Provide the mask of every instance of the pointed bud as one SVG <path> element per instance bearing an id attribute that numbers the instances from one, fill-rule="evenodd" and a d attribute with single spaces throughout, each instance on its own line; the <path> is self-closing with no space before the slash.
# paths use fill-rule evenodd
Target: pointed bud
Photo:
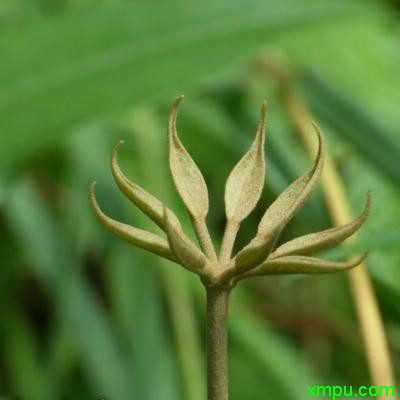
<path id="1" fill-rule="evenodd" d="M 163 211 L 164 204 L 141 187 L 128 179 L 119 166 L 117 158 L 120 147 L 123 143 L 123 141 L 119 141 L 115 146 L 112 152 L 111 163 L 111 168 L 113 176 L 122 193 L 145 214 L 149 216 L 153 221 L 165 231 Z M 169 209 L 172 222 L 177 225 L 180 225 L 179 221 L 175 214 Z"/>
<path id="2" fill-rule="evenodd" d="M 304 203 L 312 192 L 319 180 L 322 170 L 324 158 L 324 146 L 322 134 L 319 129 L 315 126 L 319 142 L 319 149 L 313 167 L 305 174 L 296 180 L 283 191 L 267 210 L 262 218 L 257 231 L 257 236 L 270 236 L 279 233 L 286 225 Z"/>
<path id="3" fill-rule="evenodd" d="M 200 274 L 204 269 L 207 263 L 207 260 L 205 256 L 194 244 L 190 239 L 186 237 L 179 227 L 175 226 L 171 223 L 170 214 L 168 210 L 164 207 L 164 214 L 165 224 L 168 240 L 173 253 L 182 265 L 191 271 Z"/>
<path id="4" fill-rule="evenodd" d="M 227 219 L 234 222 L 239 223 L 249 215 L 256 205 L 260 197 L 264 185 L 265 175 L 265 158 L 264 153 L 265 131 L 267 104 L 264 100 L 261 109 L 260 118 L 256 136 L 253 143 L 248 151 L 235 166 L 231 172 L 227 180 L 225 190 L 225 207 Z"/>
<path id="5" fill-rule="evenodd" d="M 262 275 L 293 274 L 321 274 L 345 270 L 355 267 L 364 261 L 368 253 L 367 252 L 358 258 L 343 262 L 323 260 L 316 258 L 304 256 L 287 256 L 267 261 L 255 269 L 250 272 L 249 276 Z"/>
<path id="6" fill-rule="evenodd" d="M 117 236 L 141 248 L 149 251 L 176 262 L 176 258 L 171 251 L 167 241 L 163 238 L 151 233 L 114 220 L 103 213 L 98 204 L 95 197 L 95 181 L 90 188 L 89 196 L 91 205 L 97 217 L 104 226 Z"/>
<path id="7" fill-rule="evenodd" d="M 184 96 L 179 96 L 175 102 L 169 119 L 168 128 L 169 163 L 174 183 L 178 192 L 189 212 L 193 218 L 204 219 L 208 212 L 209 203 L 208 196 L 208 192 L 206 184 L 202 174 L 197 166 L 181 142 L 177 134 L 176 125 L 176 121 L 178 108 Z"/>
<path id="8" fill-rule="evenodd" d="M 309 253 L 323 250 L 338 244 L 350 236 L 359 229 L 368 216 L 370 208 L 370 193 L 368 193 L 366 205 L 364 210 L 360 216 L 353 221 L 345 225 L 302 236 L 292 240 L 284 244 L 271 254 L 271 259 L 293 254 L 300 255 L 309 254 Z"/>

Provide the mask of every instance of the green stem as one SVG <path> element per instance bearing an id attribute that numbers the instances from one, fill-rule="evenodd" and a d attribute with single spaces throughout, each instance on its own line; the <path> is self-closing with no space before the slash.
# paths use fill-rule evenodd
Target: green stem
<path id="1" fill-rule="evenodd" d="M 201 247 L 203 251 L 210 260 L 214 262 L 217 261 L 217 257 L 215 251 L 205 220 L 203 219 L 197 219 L 192 217 L 192 223 L 195 229 Z"/>
<path id="2" fill-rule="evenodd" d="M 229 289 L 215 288 L 207 288 L 207 369 L 208 391 L 208 400 L 228 400 L 228 388 L 227 333 L 228 306 L 229 296 Z"/>
<path id="3" fill-rule="evenodd" d="M 224 263 L 228 262 L 231 256 L 236 236 L 239 229 L 240 224 L 233 221 L 228 220 L 225 230 L 222 242 L 221 247 L 219 259 L 220 263 Z"/>

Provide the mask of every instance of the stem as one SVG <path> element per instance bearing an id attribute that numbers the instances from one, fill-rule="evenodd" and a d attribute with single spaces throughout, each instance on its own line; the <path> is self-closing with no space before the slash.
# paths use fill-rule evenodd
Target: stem
<path id="1" fill-rule="evenodd" d="M 231 256 L 236 236 L 239 229 L 240 224 L 233 221 L 228 220 L 226 226 L 224 233 L 220 251 L 219 260 L 221 264 L 228 262 Z"/>
<path id="2" fill-rule="evenodd" d="M 382 319 L 370 277 L 366 268 L 365 261 L 357 267 L 347 272 L 352 295 L 361 330 L 368 364 L 372 382 L 377 386 L 386 385 L 394 387 L 394 374 L 387 341 Z M 280 86 L 283 103 L 305 147 L 310 154 L 315 154 L 315 135 L 310 128 L 311 113 L 304 101 L 287 84 L 287 74 L 277 66 L 268 61 L 261 65 L 275 76 Z M 334 161 L 327 152 L 325 160 L 324 171 L 322 175 L 322 189 L 329 212 L 335 225 L 342 225 L 353 219 L 344 186 Z M 349 240 L 356 240 L 354 236 Z"/>
<path id="3" fill-rule="evenodd" d="M 213 288 L 207 288 L 207 370 L 208 392 L 208 400 L 228 400 L 228 371 L 227 367 L 228 363 L 227 358 L 227 327 L 228 311 L 229 289 Z"/>
<path id="4" fill-rule="evenodd" d="M 192 222 L 194 227 L 201 247 L 203 251 L 206 255 L 211 261 L 217 261 L 217 257 L 215 251 L 205 220 L 201 219 L 193 218 L 192 216 Z"/>

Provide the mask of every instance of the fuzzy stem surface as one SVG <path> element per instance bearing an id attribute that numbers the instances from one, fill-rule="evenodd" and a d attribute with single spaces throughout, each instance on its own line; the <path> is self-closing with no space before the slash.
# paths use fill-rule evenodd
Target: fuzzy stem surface
<path id="1" fill-rule="evenodd" d="M 208 394 L 208 400 L 228 400 L 228 366 L 227 339 L 228 335 L 227 330 L 228 308 L 229 296 L 229 289 L 213 288 L 207 288 L 207 372 Z"/>
<path id="2" fill-rule="evenodd" d="M 196 219 L 192 217 L 192 222 L 201 247 L 203 251 L 206 255 L 211 261 L 217 261 L 217 256 L 206 224 L 205 220 L 201 219 Z"/>
<path id="3" fill-rule="evenodd" d="M 239 229 L 240 224 L 236 222 L 228 220 L 225 230 L 222 242 L 221 247 L 219 258 L 220 263 L 224 263 L 228 262 L 231 256 L 236 236 Z"/>

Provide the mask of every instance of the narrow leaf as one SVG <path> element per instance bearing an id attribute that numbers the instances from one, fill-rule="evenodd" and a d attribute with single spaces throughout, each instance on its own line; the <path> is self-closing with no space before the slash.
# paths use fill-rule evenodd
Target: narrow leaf
<path id="1" fill-rule="evenodd" d="M 361 226 L 368 216 L 370 209 L 370 193 L 368 193 L 366 205 L 364 210 L 360 215 L 360 216 L 353 221 L 345 225 L 306 235 L 299 237 L 284 244 L 271 254 L 271 258 L 276 258 L 293 254 L 300 255 L 308 254 L 312 252 L 319 251 L 333 246 L 341 242 L 352 235 Z"/>
<path id="2" fill-rule="evenodd" d="M 168 127 L 169 161 L 170 168 L 176 188 L 183 201 L 193 218 L 205 218 L 208 212 L 209 203 L 207 186 L 201 172 L 181 142 L 177 134 L 176 125 L 176 121 L 178 108 L 184 96 L 180 96 L 176 100 L 169 118 Z"/>
<path id="3" fill-rule="evenodd" d="M 165 207 L 164 212 L 165 223 L 168 240 L 173 253 L 182 265 L 191 271 L 200 274 L 205 268 L 207 261 L 206 257 L 186 235 L 182 232 L 181 228 L 176 226 L 171 223 L 171 218 L 170 213 Z"/>
<path id="4" fill-rule="evenodd" d="M 166 240 L 149 232 L 122 223 L 112 219 L 103 213 L 98 204 L 95 197 L 95 181 L 90 188 L 89 196 L 92 207 L 96 215 L 103 225 L 116 235 L 121 238 L 133 244 L 134 245 L 176 262 L 176 259 L 172 253 Z"/>
<path id="5" fill-rule="evenodd" d="M 258 275 L 298 274 L 321 274 L 343 270 L 352 268 L 360 264 L 366 257 L 368 253 L 367 252 L 355 259 L 348 261 L 341 262 L 324 260 L 316 258 L 304 256 L 290 256 L 280 257 L 279 259 L 269 260 L 250 272 L 249 276 Z"/>
<path id="6" fill-rule="evenodd" d="M 319 142 L 319 146 L 317 155 L 312 168 L 306 173 L 296 180 L 284 190 L 266 211 L 258 227 L 257 236 L 269 236 L 281 231 L 307 199 L 317 184 L 322 171 L 324 158 L 324 145 L 322 135 L 318 127 L 314 124 Z"/>
<path id="7" fill-rule="evenodd" d="M 227 180 L 225 190 L 225 207 L 227 219 L 238 223 L 247 217 L 254 208 L 260 197 L 264 185 L 265 175 L 265 162 L 264 147 L 265 135 L 266 113 L 267 106 L 264 100 L 261 109 L 260 118 L 255 140 L 248 151 L 235 166 L 231 172 Z"/>
<path id="8" fill-rule="evenodd" d="M 148 216 L 160 227 L 165 230 L 163 210 L 164 204 L 155 197 L 146 191 L 141 187 L 128 179 L 122 171 L 119 166 L 117 159 L 119 149 L 123 141 L 116 144 L 112 152 L 111 163 L 111 169 L 115 180 L 120 189 L 142 212 Z M 173 224 L 180 225 L 179 221 L 175 214 L 168 208 L 171 220 Z"/>

